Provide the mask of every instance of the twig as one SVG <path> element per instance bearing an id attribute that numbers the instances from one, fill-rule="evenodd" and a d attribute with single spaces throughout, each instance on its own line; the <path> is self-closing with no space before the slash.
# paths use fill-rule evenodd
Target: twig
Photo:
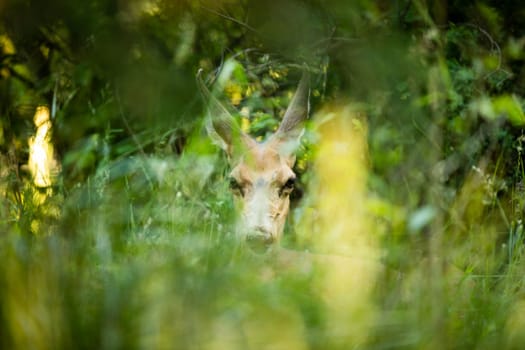
<path id="1" fill-rule="evenodd" d="M 149 175 L 145 165 L 147 156 L 140 142 L 131 128 L 123 111 L 118 88 L 119 87 L 115 86 L 115 94 L 121 118 L 123 121 L 126 129 L 132 138 L 134 143 L 136 144 L 142 157 L 140 157 L 140 162 L 142 169 L 150 187 L 150 190 L 154 188 L 152 179 Z"/>
<path id="2" fill-rule="evenodd" d="M 416 130 L 425 137 L 430 144 L 437 150 L 440 151 L 441 149 L 440 145 L 428 135 L 428 133 L 418 124 L 414 118 L 412 118 L 412 123 Z"/>
<path id="3" fill-rule="evenodd" d="M 132 138 L 142 156 L 146 159 L 146 154 L 143 148 L 143 147 L 130 126 L 128 121 L 123 111 L 118 87 L 115 87 L 115 95 L 119 110 L 119 113 L 126 129 Z"/>
<path id="4" fill-rule="evenodd" d="M 497 72 L 497 71 L 501 71 L 505 73 L 509 76 L 513 75 L 512 74 L 501 67 L 502 65 L 502 56 L 501 49 L 499 45 L 486 30 L 478 25 L 470 23 L 466 23 L 463 25 L 474 28 L 481 32 L 489 41 L 491 45 L 491 50 L 493 51 L 495 50 L 497 54 L 498 62 L 497 68 L 491 72 L 485 75 L 485 79 Z"/>
<path id="5" fill-rule="evenodd" d="M 58 77 L 55 81 L 55 84 L 53 94 L 51 109 L 51 119 L 53 120 L 55 117 L 57 109 L 57 99 L 58 81 Z"/>
<path id="6" fill-rule="evenodd" d="M 400 23 L 404 23 L 406 15 L 408 14 L 410 7 L 411 3 L 412 5 L 412 0 L 408 0 L 402 10 L 398 12 L 398 22 Z"/>
<path id="7" fill-rule="evenodd" d="M 335 37 L 329 36 L 331 37 L 324 38 L 319 40 L 313 44 L 312 43 L 311 47 L 315 47 L 320 46 L 327 42 L 335 42 L 352 43 L 361 42 L 365 41 L 363 39 L 346 37 L 341 36 L 337 37 Z"/>
<path id="8" fill-rule="evenodd" d="M 253 32 L 258 33 L 258 31 L 254 28 L 250 26 L 250 25 L 235 18 L 226 14 L 222 13 L 219 12 L 201 5 L 200 6 L 201 8 L 220 17 L 228 20 L 240 25 Z"/>

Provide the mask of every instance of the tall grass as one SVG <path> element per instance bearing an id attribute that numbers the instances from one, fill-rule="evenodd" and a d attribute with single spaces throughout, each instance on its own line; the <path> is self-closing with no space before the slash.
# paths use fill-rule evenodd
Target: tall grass
<path id="1" fill-rule="evenodd" d="M 227 171 L 225 157 L 196 137 L 181 157 L 126 157 L 99 167 L 93 178 L 61 195 L 59 188 L 42 203 L 29 183 L 16 197 L 10 193 L 2 199 L 0 318 L 2 348 L 20 349 L 97 348 L 170 348 L 242 349 L 249 348 L 305 349 L 354 348 L 375 349 L 398 348 L 519 348 L 523 343 L 523 228 L 520 221 L 509 218 L 503 223 L 498 206 L 483 205 L 487 178 L 480 170 L 472 172 L 446 213 L 423 206 L 411 213 L 367 190 L 366 123 L 352 117 L 351 108 L 335 107 L 318 113 L 316 121 L 319 142 L 307 196 L 297 209 L 296 239 L 287 242 L 287 249 L 304 250 L 325 258 L 304 269 L 291 268 L 272 255 L 256 257 L 240 248 L 234 234 L 235 210 L 224 178 Z"/>

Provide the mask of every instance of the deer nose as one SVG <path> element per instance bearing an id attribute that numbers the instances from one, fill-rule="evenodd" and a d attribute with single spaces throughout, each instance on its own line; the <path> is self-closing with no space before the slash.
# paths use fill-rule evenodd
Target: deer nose
<path id="1" fill-rule="evenodd" d="M 270 247 L 274 241 L 273 235 L 267 230 L 262 227 L 256 227 L 249 232 L 246 236 L 246 242 L 248 247 L 253 251 L 257 253 L 265 253 Z"/>

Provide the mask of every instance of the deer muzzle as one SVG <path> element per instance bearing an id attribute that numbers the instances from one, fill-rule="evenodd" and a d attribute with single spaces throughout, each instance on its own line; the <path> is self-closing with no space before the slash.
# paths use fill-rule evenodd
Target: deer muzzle
<path id="1" fill-rule="evenodd" d="M 248 248 L 257 253 L 265 253 L 273 244 L 275 240 L 274 236 L 268 231 L 261 227 L 256 227 L 255 229 L 248 231 L 248 232 L 245 238 L 245 241 Z"/>

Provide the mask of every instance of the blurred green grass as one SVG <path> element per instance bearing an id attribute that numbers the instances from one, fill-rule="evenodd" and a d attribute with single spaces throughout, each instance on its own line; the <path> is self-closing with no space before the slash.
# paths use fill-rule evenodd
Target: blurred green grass
<path id="1" fill-rule="evenodd" d="M 290 0 L 269 5 L 265 2 L 136 2 L 91 1 L 81 2 L 0 1 L 0 99 L 0 349 L 195 349 L 309 349 L 449 349 L 522 349 L 525 343 L 523 232 L 523 118 L 524 56 L 523 10 L 519 4 L 484 2 L 469 4 L 437 2 L 372 1 L 315 3 Z M 193 78 L 202 67 L 210 81 L 228 70 L 216 88 L 243 128 L 261 140 L 276 128 L 305 64 L 313 73 L 312 108 L 315 121 L 308 124 L 298 156 L 299 181 L 282 249 L 267 256 L 254 256 L 241 248 L 234 234 L 236 213 L 227 182 L 227 159 L 210 143 L 202 127 L 203 108 Z M 54 109 L 52 141 L 62 168 L 52 187 L 35 187 L 26 169 L 30 151 L 27 140 L 36 133 L 32 116 L 41 104 Z M 329 143 L 351 151 L 339 161 Z M 340 117 L 342 123 L 327 135 L 326 128 Z"/>
<path id="2" fill-rule="evenodd" d="M 352 288 L 362 288 L 372 301 L 373 308 L 353 309 L 343 320 L 348 323 L 333 323 L 333 302 L 323 293 L 329 273 L 322 264 L 306 271 L 290 269 L 269 257 L 254 257 L 241 250 L 233 233 L 235 217 L 232 199 L 225 180 L 226 161 L 219 152 L 202 153 L 202 146 L 188 146 L 189 151 L 180 157 L 127 157 L 100 167 L 89 181 L 73 189 L 64 197 L 50 196 L 45 206 L 33 207 L 29 189 L 20 209 L 21 216 L 33 212 L 31 227 L 38 230 L 29 234 L 18 224 L 5 222 L 0 253 L 4 262 L 0 277 L 2 347 L 9 348 L 262 348 L 418 348 L 492 348 L 508 342 L 508 348 L 520 348 L 522 319 L 514 305 L 520 301 L 522 283 L 523 227 L 517 221 L 508 233 L 509 241 L 497 244 L 503 225 L 490 214 L 482 203 L 481 178 L 466 184 L 455 208 L 451 207 L 447 224 L 433 228 L 443 241 L 433 248 L 432 237 L 426 237 L 429 223 L 436 226 L 435 214 L 401 213 L 392 204 L 367 195 L 373 222 L 367 235 L 380 235 L 383 269 L 375 278 L 374 290 L 366 292 L 367 278 L 355 285 L 343 276 L 359 275 L 356 265 L 342 260 L 336 263 L 346 284 L 339 287 L 348 294 L 347 303 L 362 307 L 362 300 Z M 312 242 L 299 245 L 292 240 L 285 244 L 292 249 L 316 249 Z M 46 208 L 60 207 L 60 216 L 46 219 Z M 307 196 L 304 201 L 314 213 L 318 204 Z M 409 226 L 415 231 L 406 235 Z M 356 338 L 355 329 L 363 333 Z M 349 178 L 338 178 L 344 184 Z"/>

